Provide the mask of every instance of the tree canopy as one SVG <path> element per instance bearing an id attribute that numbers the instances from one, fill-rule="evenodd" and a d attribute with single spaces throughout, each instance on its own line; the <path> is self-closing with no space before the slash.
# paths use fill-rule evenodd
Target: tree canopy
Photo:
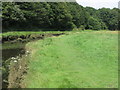
<path id="1" fill-rule="evenodd" d="M 120 12 L 120 10 L 117 8 L 111 9 L 107 8 L 95 9 L 91 7 L 84 7 L 80 5 L 75 2 L 35 2 L 4 2 L 2 5 L 2 11 L 3 27 L 4 31 L 6 31 L 11 28 L 16 29 L 16 30 L 23 29 L 23 30 L 33 28 L 30 30 L 34 30 L 35 28 L 44 30 L 48 29 L 49 30 L 72 30 L 75 28 L 80 28 L 98 30 L 104 29 L 115 30 L 119 30 L 119 26 L 118 25 L 120 22 L 119 18 Z"/>

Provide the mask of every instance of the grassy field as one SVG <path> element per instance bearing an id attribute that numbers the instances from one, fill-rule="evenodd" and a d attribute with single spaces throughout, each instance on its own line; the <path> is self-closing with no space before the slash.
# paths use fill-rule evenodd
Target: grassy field
<path id="1" fill-rule="evenodd" d="M 69 35 L 65 35 L 57 37 L 46 38 L 46 39 L 28 43 L 25 47 L 30 51 L 28 69 L 29 67 L 29 69 L 24 81 L 23 81 L 22 85 L 28 88 L 117 88 L 118 86 L 118 33 L 115 31 L 93 31 L 87 32 L 89 31 L 85 31 L 81 32 L 71 33 Z"/>

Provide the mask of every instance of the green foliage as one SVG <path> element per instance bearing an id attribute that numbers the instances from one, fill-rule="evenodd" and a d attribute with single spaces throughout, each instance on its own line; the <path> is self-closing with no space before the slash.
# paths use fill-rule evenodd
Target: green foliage
<path id="1" fill-rule="evenodd" d="M 96 30 L 100 30 L 101 29 L 101 25 L 99 21 L 96 19 L 92 17 L 90 17 L 88 21 L 88 28 L 91 29 Z"/>
<path id="2" fill-rule="evenodd" d="M 84 25 L 81 25 L 79 29 L 84 30 L 85 30 L 85 29 Z"/>
<path id="3" fill-rule="evenodd" d="M 110 10 L 112 9 L 107 8 L 103 8 L 98 10 L 99 14 L 99 18 L 108 26 L 108 29 L 113 30 L 118 30 L 118 14 L 119 8 L 118 10 L 114 9 Z"/>
<path id="4" fill-rule="evenodd" d="M 4 9 L 2 11 L 3 15 L 2 13 L 3 23 L 3 27 L 7 27 L 13 24 L 13 25 L 17 22 L 20 22 L 25 20 L 24 14 L 20 8 L 19 9 L 19 5 L 17 5 L 14 3 L 6 2 L 8 3 L 4 3 L 2 7 Z M 15 23 L 13 23 L 13 22 L 14 22 Z"/>
<path id="5" fill-rule="evenodd" d="M 53 13 L 54 11 L 53 16 L 53 23 L 52 27 L 54 27 L 58 29 L 73 29 L 75 26 L 72 21 L 72 16 L 68 11 L 66 8 L 67 8 L 67 7 L 66 3 L 50 3 L 52 10 Z"/>
<path id="6" fill-rule="evenodd" d="M 97 10 L 91 7 L 87 7 L 86 6 L 85 11 L 89 13 L 89 15 L 93 17 L 97 17 Z"/>
<path id="7" fill-rule="evenodd" d="M 3 16 L 3 21 L 5 19 L 6 21 L 6 19 L 18 21 L 19 20 L 24 20 L 25 18 L 24 19 L 24 14 L 22 13 L 20 7 L 19 9 L 19 5 L 17 5 L 14 3 L 8 3 L 10 2 L 3 4 L 3 12 L 2 10 Z"/>
<path id="8" fill-rule="evenodd" d="M 64 30 L 62 31 L 68 30 L 72 30 L 75 28 L 80 28 L 84 26 L 85 29 L 93 29 L 97 30 L 104 29 L 116 30 L 119 29 L 118 24 L 118 16 L 120 12 L 120 10 L 117 8 L 111 9 L 105 8 L 99 9 L 97 10 L 91 7 L 83 7 L 75 2 L 58 2 L 60 3 L 54 2 L 55 3 L 51 2 L 4 2 L 2 6 L 3 8 L 3 16 L 2 14 L 3 20 L 3 29 L 7 31 L 9 31 L 10 28 L 21 29 L 30 29 L 30 27 L 32 31 L 39 28 L 44 30 L 47 29 L 51 28 L 53 30 Z"/>

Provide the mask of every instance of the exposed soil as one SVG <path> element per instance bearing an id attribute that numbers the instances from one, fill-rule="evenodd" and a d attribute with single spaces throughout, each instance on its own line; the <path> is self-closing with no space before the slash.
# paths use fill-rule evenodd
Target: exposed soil
<path id="1" fill-rule="evenodd" d="M 13 36 L 3 36 L 2 39 L 2 43 L 11 42 L 12 43 L 21 42 L 25 43 L 23 42 L 27 42 L 39 39 L 44 39 L 46 37 L 57 36 L 65 34 L 66 33 L 62 33 L 54 34 L 50 33 L 48 34 L 31 34 L 27 35 L 15 36 L 17 35 Z"/>
<path id="2" fill-rule="evenodd" d="M 16 63 L 14 59 L 14 61 L 11 61 L 9 71 L 10 69 L 9 73 L 8 80 L 9 83 L 8 88 L 21 88 L 21 83 L 24 78 L 24 75 L 27 74 L 27 65 L 28 61 L 26 59 L 28 54 L 23 55 L 22 57 L 18 57 L 20 58 L 16 60 Z"/>
<path id="3" fill-rule="evenodd" d="M 21 56 L 25 54 L 25 50 L 22 48 L 16 48 L 14 49 L 6 49 L 2 50 L 2 66 L 4 70 L 3 69 L 2 82 L 2 86 L 3 88 L 7 88 L 9 83 L 8 81 L 8 77 L 10 72 L 9 71 L 10 69 L 8 68 L 12 67 L 10 65 L 11 61 L 12 63 L 16 60 L 20 58 Z"/>
<path id="4" fill-rule="evenodd" d="M 28 60 L 27 62 L 28 58 L 29 52 L 24 49 L 26 48 L 19 49 L 21 48 L 16 48 L 16 49 L 12 50 L 14 49 L 10 49 L 6 51 L 6 50 L 3 51 L 3 55 L 1 55 L 5 58 L 4 59 L 2 59 L 7 61 L 3 62 L 3 66 L 6 70 L 8 72 L 4 73 L 4 78 L 2 79 L 4 79 L 2 83 L 3 83 L 3 88 L 22 88 L 25 86 L 21 85 L 22 81 L 24 78 L 25 74 L 27 74 L 27 72 L 28 66 L 27 68 Z M 31 41 L 40 39 L 44 39 L 46 37 L 57 36 L 62 35 L 65 33 L 62 33 L 58 34 L 41 34 L 37 35 L 33 34 L 35 35 L 19 36 L 10 36 L 2 37 L 2 43 L 8 43 L 8 42 L 13 44 L 18 42 L 22 42 L 22 43 Z M 17 53 L 16 51 L 17 50 Z"/>

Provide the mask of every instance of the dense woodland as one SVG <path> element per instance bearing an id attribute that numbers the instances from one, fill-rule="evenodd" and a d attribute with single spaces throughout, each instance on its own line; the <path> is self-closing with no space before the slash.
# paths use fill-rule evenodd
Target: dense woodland
<path id="1" fill-rule="evenodd" d="M 91 7 L 84 7 L 76 3 L 70 2 L 61 2 L 57 3 L 49 2 L 27 2 L 11 2 L 13 3 L 8 2 L 4 2 L 2 5 L 2 9 L 3 15 L 2 13 L 3 23 L 3 32 L 10 30 L 58 30 L 56 31 L 61 30 L 63 31 L 68 30 L 74 30 L 78 28 L 80 28 L 79 30 L 89 29 L 98 30 L 108 29 L 111 30 L 119 30 L 119 28 L 118 26 L 120 22 L 118 16 L 119 18 L 120 9 L 116 8 L 111 9 L 107 8 L 95 9 Z"/>

